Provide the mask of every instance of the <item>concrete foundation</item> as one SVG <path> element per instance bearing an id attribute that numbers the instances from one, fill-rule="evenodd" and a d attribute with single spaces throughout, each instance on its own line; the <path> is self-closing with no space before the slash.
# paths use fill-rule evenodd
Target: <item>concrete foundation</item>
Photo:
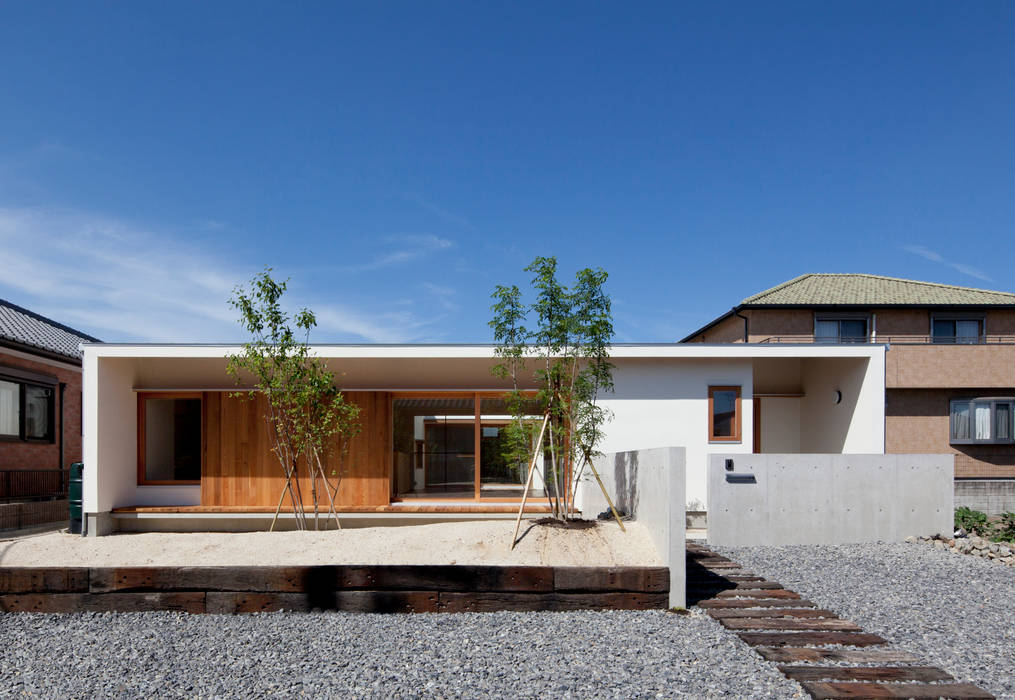
<path id="1" fill-rule="evenodd" d="M 686 537 L 685 504 L 685 448 L 666 447 L 608 454 L 597 458 L 594 463 L 611 498 L 616 506 L 647 527 L 658 552 L 670 572 L 669 607 L 686 607 L 685 557 Z M 591 474 L 585 473 L 579 486 L 578 505 L 585 517 L 592 517 L 609 508 L 597 482 Z"/>
<path id="2" fill-rule="evenodd" d="M 955 507 L 965 506 L 974 510 L 982 511 L 990 515 L 998 515 L 1005 512 L 1015 512 L 1015 479 L 960 479 L 955 481 L 954 490 Z"/>
<path id="3" fill-rule="evenodd" d="M 729 546 L 823 544 L 880 541 L 900 541 L 909 535 L 929 535 L 950 531 L 953 523 L 953 455 L 762 454 L 758 455 L 729 454 L 712 456 L 709 466 L 708 543 Z"/>

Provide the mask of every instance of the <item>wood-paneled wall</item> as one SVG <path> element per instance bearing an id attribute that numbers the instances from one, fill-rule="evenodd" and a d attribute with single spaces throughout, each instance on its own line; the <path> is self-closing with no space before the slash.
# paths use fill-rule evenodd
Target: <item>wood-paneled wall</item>
<path id="1" fill-rule="evenodd" d="M 271 449 L 271 443 L 263 417 L 265 410 L 263 397 L 250 401 L 230 397 L 222 392 L 207 392 L 203 394 L 204 426 L 204 449 L 201 485 L 201 504 L 208 506 L 276 506 L 284 488 L 285 481 L 277 459 Z M 370 506 L 387 505 L 390 501 L 390 463 L 389 446 L 390 407 L 389 394 L 382 392 L 345 392 L 346 399 L 360 406 L 361 431 L 350 443 L 347 454 L 340 459 L 337 453 L 330 457 L 326 469 L 339 471 L 342 477 L 337 506 Z M 304 481 L 301 485 L 304 503 L 311 503 L 309 481 Z M 328 498 L 322 493 L 318 501 L 326 506 Z"/>

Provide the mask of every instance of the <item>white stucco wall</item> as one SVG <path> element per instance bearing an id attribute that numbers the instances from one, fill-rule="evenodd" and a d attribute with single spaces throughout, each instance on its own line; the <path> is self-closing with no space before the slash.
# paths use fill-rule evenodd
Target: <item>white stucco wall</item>
<path id="1" fill-rule="evenodd" d="M 686 499 L 692 509 L 703 508 L 707 500 L 707 464 L 710 453 L 751 453 L 753 445 L 753 394 L 755 381 L 770 390 L 794 389 L 797 375 L 805 397 L 782 404 L 764 399 L 761 428 L 788 451 L 799 441 L 794 451 L 882 453 L 884 445 L 884 346 L 673 345 L 616 346 L 613 350 L 616 392 L 603 397 L 603 405 L 613 412 L 600 451 L 619 452 L 680 445 L 686 449 Z M 130 505 L 188 505 L 200 503 L 200 486 L 136 486 L 137 390 L 228 388 L 231 384 L 223 375 L 226 355 L 237 350 L 230 346 L 105 345 L 85 345 L 84 368 L 84 407 L 85 511 L 93 513 Z M 365 390 L 445 389 L 500 390 L 505 386 L 489 374 L 493 354 L 491 346 L 317 346 L 314 351 L 336 369 L 349 371 L 343 378 L 348 387 Z M 707 443 L 707 390 L 710 385 L 741 385 L 741 443 Z M 834 388 L 843 391 L 843 402 L 836 406 L 831 398 Z"/>
<path id="2" fill-rule="evenodd" d="M 752 376 L 752 362 L 748 359 L 697 359 L 680 360 L 664 359 L 617 360 L 614 374 L 615 392 L 604 397 L 601 404 L 613 412 L 613 418 L 604 430 L 606 435 L 600 450 L 605 453 L 622 452 L 675 445 L 686 447 L 686 502 L 703 511 L 707 498 L 707 469 L 708 455 L 714 452 L 751 452 L 753 439 Z M 708 417 L 707 398 L 709 385 L 733 385 L 742 387 L 742 439 L 740 443 L 708 443 Z"/>

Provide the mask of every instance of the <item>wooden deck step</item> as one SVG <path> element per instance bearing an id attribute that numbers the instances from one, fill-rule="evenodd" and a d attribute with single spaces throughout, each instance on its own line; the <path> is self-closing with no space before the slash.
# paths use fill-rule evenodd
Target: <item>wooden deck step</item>
<path id="1" fill-rule="evenodd" d="M 744 589 L 724 590 L 717 593 L 715 597 L 722 598 L 733 598 L 737 597 L 771 599 L 800 599 L 799 594 L 782 588 L 776 589 L 755 589 Z"/>
<path id="2" fill-rule="evenodd" d="M 728 629 L 739 630 L 775 630 L 798 631 L 840 631 L 861 632 L 862 628 L 847 620 L 835 619 L 801 619 L 779 618 L 725 618 L 720 620 L 721 624 Z"/>
<path id="3" fill-rule="evenodd" d="M 838 619 L 836 614 L 831 611 L 823 609 L 809 608 L 738 608 L 734 609 L 718 608 L 711 608 L 706 611 L 710 616 L 716 619 L 739 618 L 803 618 L 810 619 L 819 618 Z"/>
<path id="4" fill-rule="evenodd" d="M 813 662 L 870 663 L 886 664 L 891 663 L 915 663 L 919 661 L 918 657 L 908 652 L 889 649 L 868 649 L 852 650 L 786 646 L 782 647 L 760 647 L 755 647 L 755 651 L 765 659 L 769 661 L 782 663 Z"/>
<path id="5" fill-rule="evenodd" d="M 768 598 L 764 599 L 742 598 L 714 598 L 701 601 L 695 604 L 699 607 L 707 609 L 766 608 L 780 607 L 793 608 L 817 608 L 814 603 L 805 599 L 784 599 Z"/>
<path id="6" fill-rule="evenodd" d="M 779 665 L 778 669 L 789 678 L 798 681 L 856 681 L 879 682 L 919 682 L 954 681 L 953 677 L 939 668 L 927 666 L 898 666 L 864 667 Z"/>
<path id="7" fill-rule="evenodd" d="M 752 580 L 748 581 L 734 581 L 721 578 L 716 579 L 704 580 L 687 580 L 687 588 L 708 589 L 733 590 L 780 590 L 784 587 L 777 582 Z"/>
<path id="8" fill-rule="evenodd" d="M 816 632 L 739 632 L 738 635 L 743 641 L 752 646 L 807 646 L 838 645 L 864 647 L 886 644 L 887 640 L 877 635 L 865 633 L 849 632 Z"/>
<path id="9" fill-rule="evenodd" d="M 971 684 L 966 683 L 946 684 L 889 684 L 858 682 L 804 682 L 801 686 L 817 700 L 838 700 L 842 699 L 859 700 L 867 699 L 878 700 L 889 698 L 910 698 L 916 700 L 927 700 L 941 698 L 950 698 L 958 700 L 994 700 L 994 696 Z"/>

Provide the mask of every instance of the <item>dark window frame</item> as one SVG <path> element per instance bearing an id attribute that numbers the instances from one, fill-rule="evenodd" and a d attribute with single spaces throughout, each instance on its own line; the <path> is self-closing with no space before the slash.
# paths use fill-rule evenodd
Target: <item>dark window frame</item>
<path id="1" fill-rule="evenodd" d="M 54 444 L 56 437 L 55 423 L 56 413 L 56 388 L 58 384 L 58 379 L 26 372 L 14 372 L 5 367 L 4 371 L 0 371 L 0 381 L 4 381 L 18 386 L 18 435 L 0 435 L 0 442 L 22 442 L 34 444 Z M 27 387 L 44 389 L 50 391 L 47 406 L 47 434 L 43 437 L 28 436 L 26 427 L 27 413 Z"/>
<path id="2" fill-rule="evenodd" d="M 986 314 L 953 313 L 943 313 L 935 312 L 930 315 L 930 338 L 932 344 L 957 344 L 961 345 L 970 344 L 982 344 L 985 342 L 986 330 Z M 974 343 L 959 343 L 957 335 L 936 337 L 934 331 L 934 326 L 937 321 L 947 321 L 951 322 L 964 321 L 975 321 L 979 323 L 979 333 Z"/>
<path id="3" fill-rule="evenodd" d="M 709 385 L 707 405 L 708 413 L 708 443 L 742 443 L 742 385 Z M 716 436 L 714 422 L 714 393 L 725 391 L 735 392 L 733 424 L 733 436 Z"/>
<path id="4" fill-rule="evenodd" d="M 957 398 L 949 400 L 949 444 L 962 445 L 1009 444 L 1015 444 L 1015 397 L 979 397 L 975 398 Z M 990 404 L 990 423 L 991 437 L 986 439 L 975 439 L 975 408 L 977 404 Z M 969 404 L 969 438 L 956 438 L 953 420 L 955 404 Z M 997 428 L 997 412 L 995 407 L 999 404 L 1006 404 L 1008 408 L 1008 439 L 1000 439 L 996 438 Z"/>
<path id="5" fill-rule="evenodd" d="M 870 342 L 871 334 L 871 315 L 867 313 L 815 313 L 813 321 L 813 337 L 815 343 L 832 344 L 864 344 Z M 861 336 L 843 336 L 841 325 L 842 321 L 863 321 L 865 325 L 865 332 L 861 340 L 843 340 L 843 338 L 857 338 Z M 835 341 L 818 339 L 818 322 L 839 322 L 839 331 Z"/>

